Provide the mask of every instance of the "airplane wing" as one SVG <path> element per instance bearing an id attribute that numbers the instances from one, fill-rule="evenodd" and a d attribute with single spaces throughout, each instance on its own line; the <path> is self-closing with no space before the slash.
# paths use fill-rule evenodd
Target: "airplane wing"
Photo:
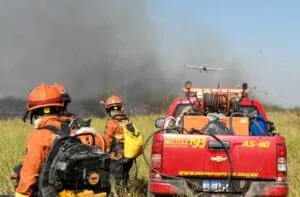
<path id="1" fill-rule="evenodd" d="M 196 66 L 188 65 L 184 65 L 184 67 L 187 67 L 197 69 L 203 69 L 203 67 L 201 66 Z"/>
<path id="2" fill-rule="evenodd" d="M 222 71 L 225 69 L 221 68 L 211 68 L 204 66 L 198 66 L 188 65 L 184 65 L 184 67 L 187 67 L 196 69 L 206 71 Z"/>

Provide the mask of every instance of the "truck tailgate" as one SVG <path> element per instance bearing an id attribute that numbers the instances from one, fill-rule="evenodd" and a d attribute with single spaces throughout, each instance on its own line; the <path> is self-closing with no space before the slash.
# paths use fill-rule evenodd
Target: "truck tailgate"
<path id="1" fill-rule="evenodd" d="M 230 172 L 230 165 L 225 151 L 215 139 L 206 135 L 165 134 L 163 135 L 162 168 L 162 172 L 168 175 L 177 176 L 190 176 L 220 178 L 228 176 Z M 217 137 L 228 147 L 233 167 L 233 177 L 240 178 L 276 179 L 276 137 L 238 136 L 230 136 L 218 135 Z"/>

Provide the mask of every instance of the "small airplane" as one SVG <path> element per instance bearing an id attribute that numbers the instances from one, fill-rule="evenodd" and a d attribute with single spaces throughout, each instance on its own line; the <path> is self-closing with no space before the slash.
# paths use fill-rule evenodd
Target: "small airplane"
<path id="1" fill-rule="evenodd" d="M 188 65 L 184 65 L 184 67 L 187 67 L 196 69 L 200 70 L 200 72 L 204 71 L 208 73 L 208 71 L 222 71 L 225 69 L 221 68 L 212 68 L 204 66 L 198 66 Z M 206 65 L 208 64 L 204 64 L 202 65 Z"/>

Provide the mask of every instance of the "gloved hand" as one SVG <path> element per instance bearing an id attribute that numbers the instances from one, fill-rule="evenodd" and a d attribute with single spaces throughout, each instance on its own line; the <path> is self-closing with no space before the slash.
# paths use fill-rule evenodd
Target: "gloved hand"
<path id="1" fill-rule="evenodd" d="M 25 195 L 18 192 L 15 192 L 15 193 L 14 197 L 29 197 L 29 195 Z"/>

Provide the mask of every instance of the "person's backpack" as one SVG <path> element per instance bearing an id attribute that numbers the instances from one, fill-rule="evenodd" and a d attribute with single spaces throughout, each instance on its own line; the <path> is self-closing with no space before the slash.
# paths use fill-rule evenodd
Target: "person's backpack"
<path id="1" fill-rule="evenodd" d="M 95 192 L 103 192 L 110 193 L 109 170 L 110 159 L 108 155 L 100 150 L 98 147 L 94 146 L 95 139 L 92 133 L 83 133 L 75 135 L 69 135 L 66 128 L 60 129 L 50 125 L 40 129 L 47 129 L 61 136 L 61 137 L 55 139 L 49 152 L 41 168 L 38 184 L 38 192 L 40 197 L 58 197 L 60 192 L 64 190 L 69 191 L 91 190 Z M 82 143 L 79 137 L 82 136 L 90 136 L 93 138 L 93 146 Z"/>
<path id="2" fill-rule="evenodd" d="M 123 130 L 124 134 L 124 157 L 127 158 L 133 159 L 136 158 L 142 154 L 143 143 L 143 139 L 141 134 L 137 128 L 130 120 L 126 119 L 120 122 L 120 124 Z"/>

